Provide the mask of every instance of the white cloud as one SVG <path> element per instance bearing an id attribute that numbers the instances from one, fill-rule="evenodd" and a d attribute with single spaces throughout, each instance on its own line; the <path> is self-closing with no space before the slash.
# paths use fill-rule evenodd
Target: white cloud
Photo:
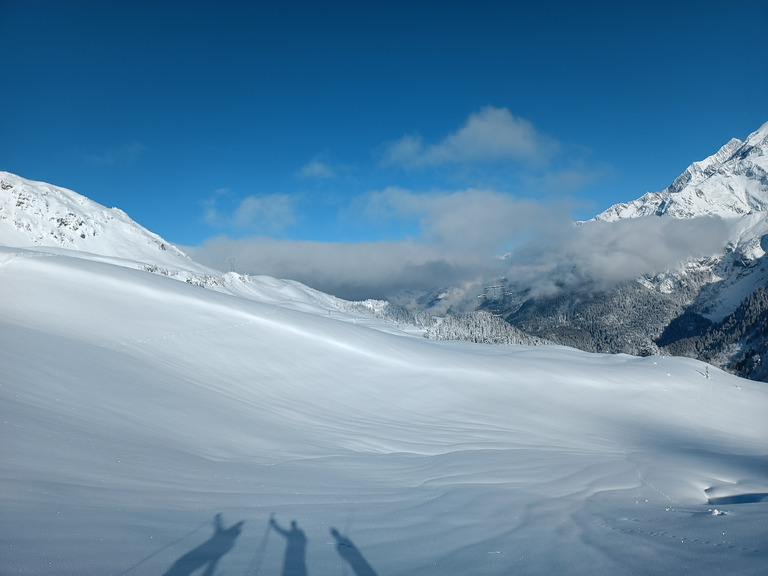
<path id="1" fill-rule="evenodd" d="M 299 177 L 313 179 L 331 179 L 336 177 L 334 170 L 330 168 L 327 164 L 323 162 L 318 158 L 314 158 L 300 169 L 298 173 Z"/>
<path id="2" fill-rule="evenodd" d="M 603 168 L 589 170 L 581 168 L 568 169 L 547 172 L 541 176 L 527 177 L 525 179 L 528 189 L 537 189 L 549 193 L 566 194 L 580 190 L 596 182 L 605 176 L 611 169 L 604 167 Z"/>
<path id="3" fill-rule="evenodd" d="M 230 258 L 236 258 L 240 271 L 293 279 L 338 296 L 351 299 L 384 298 L 442 287 L 454 287 L 445 306 L 473 302 L 484 283 L 504 277 L 517 286 L 545 296 L 563 289 L 606 289 L 618 283 L 668 270 L 687 258 L 714 254 L 725 245 L 730 230 L 723 220 L 711 217 L 686 220 L 653 217 L 610 223 L 592 222 L 577 226 L 571 222 L 566 207 L 519 199 L 486 189 L 422 194 L 399 188 L 389 188 L 360 198 L 357 209 L 370 220 L 418 219 L 422 231 L 419 237 L 393 241 L 344 243 L 281 241 L 263 237 L 234 240 L 223 237 L 211 239 L 198 247 L 188 249 L 192 257 L 208 265 L 226 270 Z M 248 222 L 261 219 L 271 212 L 255 199 L 242 202 L 238 213 Z M 270 204 L 280 215 L 283 205 L 280 201 Z M 512 246 L 505 258 L 499 257 L 503 249 Z"/>
<path id="4" fill-rule="evenodd" d="M 211 226 L 217 228 L 232 227 L 236 229 L 261 234 L 272 234 L 280 232 L 297 221 L 296 208 L 299 199 L 298 195 L 286 194 L 252 195 L 238 200 L 229 208 L 222 208 L 221 203 L 232 198 L 232 194 L 226 187 L 216 190 L 213 196 L 204 203 L 204 221 Z"/>
<path id="5" fill-rule="evenodd" d="M 506 243 L 513 240 L 551 220 L 567 221 L 567 205 L 547 206 L 539 202 L 518 199 L 508 194 L 482 189 L 468 189 L 460 191 L 417 193 L 397 187 L 390 187 L 382 191 L 372 192 L 367 195 L 364 212 L 369 219 L 419 218 L 422 240 L 465 252 L 481 252 L 491 255 Z"/>
<path id="6" fill-rule="evenodd" d="M 621 220 L 613 223 L 587 222 L 579 226 L 571 225 L 516 250 L 509 259 L 508 277 L 513 278 L 521 285 L 545 294 L 564 289 L 605 289 L 622 282 L 632 280 L 644 274 L 654 274 L 668 270 L 690 257 L 709 256 L 723 249 L 729 236 L 729 227 L 724 219 L 704 217 L 687 220 L 653 217 Z"/>
<path id="7" fill-rule="evenodd" d="M 202 246 L 186 249 L 197 261 L 225 270 L 230 258 L 236 258 L 238 269 L 250 273 L 298 280 L 323 291 L 348 299 L 385 298 L 407 290 L 426 290 L 435 286 L 462 285 L 472 278 L 479 280 L 491 263 L 473 255 L 448 253 L 438 245 L 409 240 L 389 242 L 333 243 L 326 242 L 282 241 L 266 238 L 233 239 L 220 237 L 207 240 Z"/>
<path id="8" fill-rule="evenodd" d="M 272 194 L 263 196 L 248 196 L 239 203 L 232 215 L 232 222 L 236 227 L 269 232 L 279 232 L 296 222 L 295 210 L 297 197 L 293 195 L 283 194 Z"/>
<path id="9" fill-rule="evenodd" d="M 390 143 L 384 147 L 382 158 L 382 164 L 389 164 L 409 166 L 414 166 L 419 165 L 424 154 L 424 150 L 421 137 L 420 136 L 406 135 L 400 139 Z"/>
<path id="10" fill-rule="evenodd" d="M 228 188 L 220 188 L 215 191 L 211 197 L 203 202 L 204 212 L 203 220 L 210 226 L 215 227 L 227 226 L 227 219 L 220 211 L 219 206 L 220 198 L 229 196 L 231 193 Z"/>
<path id="11" fill-rule="evenodd" d="M 565 207 L 553 208 L 533 201 L 519 200 L 509 195 L 489 190 L 469 190 L 420 194 L 400 188 L 389 188 L 360 197 L 355 206 L 362 219 L 370 221 L 417 219 L 422 233 L 416 238 L 385 242 L 338 243 L 279 241 L 264 237 L 234 240 L 223 237 L 214 238 L 195 248 L 188 249 L 192 256 L 203 263 L 225 269 L 230 257 L 236 258 L 239 268 L 250 273 L 296 279 L 316 288 L 347 298 L 390 297 L 402 291 L 428 289 L 437 286 L 457 287 L 456 296 L 476 297 L 469 287 L 488 277 L 498 277 L 505 263 L 498 257 L 509 243 L 521 242 L 539 228 L 569 222 Z"/>
<path id="12" fill-rule="evenodd" d="M 723 247 L 728 231 L 722 220 L 702 218 L 691 221 L 651 218 L 613 223 L 589 223 L 576 227 L 571 220 L 573 205 L 557 196 L 549 202 L 522 199 L 484 187 L 418 193 L 401 187 L 390 187 L 357 196 L 340 213 L 356 226 L 372 225 L 381 230 L 407 230 L 414 236 L 397 241 L 345 243 L 279 241 L 267 237 L 295 224 L 299 196 L 286 194 L 255 195 L 233 202 L 229 190 L 218 190 L 206 207 L 206 221 L 221 228 L 226 226 L 258 236 L 235 241 L 221 236 L 188 251 L 199 261 L 225 270 L 231 257 L 244 272 L 295 279 L 319 289 L 346 298 L 393 297 L 401 292 L 453 286 L 451 303 L 472 301 L 482 283 L 505 277 L 521 289 L 529 288 L 541 294 L 589 285 L 593 289 L 604 288 L 645 275 L 661 272 L 692 256 L 712 254 Z M 438 143 L 426 146 L 419 137 L 409 136 L 391 144 L 384 155 L 389 163 L 412 167 L 511 159 L 533 168 L 537 160 L 546 161 L 521 178 L 528 188 L 565 193 L 583 187 L 611 170 L 604 165 L 587 169 L 584 155 L 566 160 L 552 158 L 560 144 L 538 133 L 529 122 L 513 117 L 507 109 L 487 107 L 470 116 L 464 126 Z M 336 175 L 318 156 L 300 170 L 301 177 L 330 178 Z M 229 210 L 220 208 L 228 202 Z"/>
<path id="13" fill-rule="evenodd" d="M 409 135 L 387 145 L 383 151 L 382 160 L 384 164 L 400 165 L 412 168 L 445 164 L 505 160 L 510 160 L 531 164 L 545 163 L 558 148 L 557 142 L 537 131 L 529 121 L 513 116 L 507 108 L 483 107 L 479 112 L 470 115 L 465 125 L 436 144 L 425 145 L 419 136 Z"/>

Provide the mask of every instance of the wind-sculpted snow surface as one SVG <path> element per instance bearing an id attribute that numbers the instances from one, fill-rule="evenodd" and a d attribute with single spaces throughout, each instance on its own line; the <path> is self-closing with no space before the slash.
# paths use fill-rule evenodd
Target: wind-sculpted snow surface
<path id="1" fill-rule="evenodd" d="M 192 574 L 206 569 L 229 575 L 278 574 L 283 567 L 316 575 L 370 570 L 380 575 L 639 574 L 762 574 L 768 561 L 766 420 L 768 389 L 689 359 L 593 355 L 562 347 L 505 347 L 428 340 L 354 312 L 342 312 L 297 289 L 281 300 L 217 292 L 89 256 L 4 248 L 0 250 L 0 491 L 5 509 L 0 530 L 0 573 L 81 575 Z"/>

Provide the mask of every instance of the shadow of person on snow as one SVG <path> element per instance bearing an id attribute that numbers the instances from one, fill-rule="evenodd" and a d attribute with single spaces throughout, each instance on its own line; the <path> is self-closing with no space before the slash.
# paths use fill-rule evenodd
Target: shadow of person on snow
<path id="1" fill-rule="evenodd" d="M 331 528 L 330 532 L 336 541 L 336 549 L 338 553 L 349 565 L 356 576 L 377 576 L 377 574 L 350 539 L 340 534 L 335 528 Z"/>
<path id="2" fill-rule="evenodd" d="M 272 518 L 270 518 L 270 525 L 275 531 L 283 536 L 287 541 L 282 572 L 281 576 L 307 576 L 306 559 L 306 553 L 307 539 L 305 533 L 299 529 L 295 520 L 291 521 L 291 526 L 289 530 L 282 527 Z"/>
<path id="3" fill-rule="evenodd" d="M 226 529 L 222 526 L 221 514 L 217 514 L 214 519 L 215 532 L 207 541 L 180 557 L 163 576 L 189 576 L 206 565 L 206 569 L 201 576 L 212 576 L 220 559 L 231 550 L 237 538 L 240 534 L 244 521 L 241 521 Z"/>

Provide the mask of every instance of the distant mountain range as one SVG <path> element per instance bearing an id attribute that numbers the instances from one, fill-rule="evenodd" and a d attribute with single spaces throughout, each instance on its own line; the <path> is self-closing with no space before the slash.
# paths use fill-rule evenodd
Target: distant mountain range
<path id="1" fill-rule="evenodd" d="M 595 217 L 592 222 L 616 223 L 632 219 L 693 219 L 718 216 L 728 224 L 729 236 L 720 253 L 685 260 L 678 267 L 599 291 L 563 291 L 552 297 L 535 297 L 522 292 L 511 304 L 490 298 L 481 306 L 505 318 L 507 322 L 528 335 L 594 352 L 641 354 L 669 354 L 696 357 L 747 378 L 768 382 L 768 191 L 768 122 L 744 141 L 733 139 L 712 156 L 694 163 L 665 190 L 646 194 L 634 201 L 615 205 Z"/>
<path id="2" fill-rule="evenodd" d="M 718 218 L 727 223 L 728 238 L 718 253 L 686 260 L 677 267 L 601 289 L 564 289 L 552 296 L 542 296 L 505 278 L 486 291 L 477 310 L 456 312 L 442 319 L 431 316 L 429 295 L 425 295 L 418 310 L 408 310 L 383 301 L 347 302 L 292 281 L 220 272 L 198 264 L 176 247 L 136 223 L 117 207 L 108 209 L 70 190 L 0 171 L 0 245 L 19 247 L 32 246 L 55 252 L 71 250 L 96 254 L 110 262 L 160 274 L 219 291 L 257 300 L 292 301 L 292 294 L 302 294 L 296 301 L 317 302 L 331 310 L 353 310 L 419 328 L 428 338 L 459 339 L 502 344 L 561 344 L 592 352 L 683 355 L 698 358 L 747 378 L 768 382 L 768 155 L 768 122 L 744 141 L 733 139 L 712 156 L 694 163 L 665 190 L 646 194 L 632 202 L 617 204 L 581 226 L 597 222 L 611 225 L 629 220 L 661 218 L 694 221 L 699 218 Z"/>

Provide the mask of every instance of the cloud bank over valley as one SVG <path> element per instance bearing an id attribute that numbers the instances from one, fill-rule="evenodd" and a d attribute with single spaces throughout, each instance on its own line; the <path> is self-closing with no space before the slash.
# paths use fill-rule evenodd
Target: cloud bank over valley
<path id="1" fill-rule="evenodd" d="M 463 301 L 473 301 L 482 285 L 504 277 L 519 289 L 529 289 L 540 295 L 551 295 L 562 289 L 574 289 L 584 286 L 601 290 L 642 275 L 663 272 L 689 257 L 707 256 L 721 250 L 731 235 L 727 221 L 712 216 L 692 219 L 653 218 L 633 219 L 610 223 L 589 221 L 576 226 L 570 217 L 570 204 L 519 199 L 497 191 L 472 189 L 450 192 L 418 193 L 400 188 L 389 188 L 358 197 L 353 208 L 359 217 L 373 224 L 383 219 L 417 220 L 418 235 L 404 239 L 366 242 L 329 242 L 280 240 L 264 236 L 235 239 L 224 236 L 213 237 L 197 247 L 185 248 L 195 260 L 223 270 L 233 257 L 239 272 L 293 279 L 343 298 L 356 300 L 370 298 L 397 299 L 399 295 L 442 287 L 454 287 L 453 298 L 444 303 L 460 307 Z"/>

